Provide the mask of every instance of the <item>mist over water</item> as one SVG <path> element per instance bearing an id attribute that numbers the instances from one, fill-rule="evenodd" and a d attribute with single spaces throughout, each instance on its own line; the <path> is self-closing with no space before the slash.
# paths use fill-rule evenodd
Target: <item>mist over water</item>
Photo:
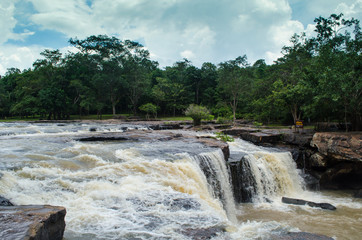
<path id="1" fill-rule="evenodd" d="M 246 155 L 254 169 L 253 174 L 258 186 L 255 192 L 254 203 L 235 205 L 228 170 L 221 150 L 207 147 L 191 139 L 162 139 L 155 133 L 143 133 L 155 135 L 148 140 L 82 142 L 73 140 L 82 135 L 89 135 L 92 128 L 98 133 L 130 131 L 136 129 L 147 130 L 148 126 L 84 123 L 60 124 L 0 123 L 0 194 L 16 204 L 46 204 L 64 206 L 67 210 L 65 239 L 193 239 L 185 233 L 197 229 L 222 229 L 226 228 L 227 232 L 219 231 L 213 239 L 268 239 L 271 234 L 302 230 L 331 235 L 315 226 L 309 230 L 308 220 L 301 224 L 289 215 L 301 216 L 312 221 L 320 221 L 325 229 L 336 221 L 351 222 L 354 226 L 343 232 L 348 238 L 338 237 L 338 239 L 359 239 L 354 237 L 357 233 L 353 229 L 360 224 L 362 217 L 361 209 L 362 203 L 345 195 L 318 194 L 306 191 L 290 154 L 273 149 L 261 148 L 241 140 L 230 143 L 232 156 Z M 338 206 L 336 213 L 304 207 L 285 205 L 280 202 L 281 196 L 299 197 L 318 202 L 326 201 Z"/>

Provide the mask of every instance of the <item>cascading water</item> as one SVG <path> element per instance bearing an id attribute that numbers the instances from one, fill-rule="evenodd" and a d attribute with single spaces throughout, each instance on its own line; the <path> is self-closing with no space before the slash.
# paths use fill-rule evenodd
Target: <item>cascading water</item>
<path id="1" fill-rule="evenodd" d="M 73 140 L 90 134 L 121 133 L 130 129 L 150 129 L 146 126 L 86 123 L 53 124 L 45 123 L 38 124 L 22 123 L 0 123 L 0 195 L 9 199 L 16 204 L 46 204 L 63 206 L 67 208 L 65 240 L 102 239 L 251 239 L 269 239 L 273 236 L 293 230 L 297 231 L 296 227 L 303 226 L 302 230 L 331 235 L 323 229 L 334 230 L 333 234 L 337 236 L 339 231 L 353 239 L 358 239 L 360 219 L 362 219 L 362 201 L 352 200 L 348 197 L 332 197 L 332 202 L 338 209 L 331 218 L 331 213 L 297 206 L 278 206 L 276 199 L 283 194 L 293 198 L 293 194 L 300 194 L 307 199 L 318 202 L 329 200 L 331 196 L 303 191 L 303 184 L 289 154 L 259 147 L 237 139 L 234 143 L 230 143 L 231 159 L 245 165 L 238 165 L 242 178 L 233 179 L 234 185 L 238 183 L 254 203 L 234 204 L 229 177 L 222 152 L 214 148 L 210 148 L 189 137 L 172 138 L 155 132 L 136 132 L 141 138 L 137 141 L 120 138 L 112 141 L 82 142 Z M 320 225 L 324 227 L 316 229 L 312 228 Z M 181 135 L 179 131 L 170 134 Z M 266 198 L 274 202 L 265 202 Z M 309 224 L 316 221 L 320 224 Z M 295 220 L 290 218 L 296 214 Z M 236 169 L 231 166 L 231 172 Z M 328 224 L 333 220 L 333 226 Z M 198 133 L 188 132 L 190 135 Z M 304 225 L 301 218 L 305 219 Z"/>
<path id="2" fill-rule="evenodd" d="M 235 191 L 236 197 L 239 202 L 256 202 L 273 201 L 275 200 L 280 201 L 280 196 L 288 196 L 295 197 L 304 191 L 304 183 L 297 170 L 296 165 L 289 152 L 280 152 L 274 149 L 267 149 L 261 148 L 242 140 L 238 139 L 230 144 L 232 155 L 230 164 L 233 172 L 233 182 L 236 187 Z"/>
<path id="3" fill-rule="evenodd" d="M 219 151 L 217 151 L 206 153 L 204 153 L 194 156 L 205 175 L 209 186 L 214 198 L 220 199 L 227 214 L 229 219 L 230 220 L 235 223 L 237 222 L 235 213 L 236 213 L 235 203 L 230 182 L 228 171 L 225 162 L 223 154 L 220 149 Z"/>
<path id="4" fill-rule="evenodd" d="M 223 231 L 231 224 L 230 220 L 236 222 L 235 207 L 224 158 L 221 150 L 208 148 L 192 139 L 154 140 L 159 137 L 156 133 L 152 140 L 142 141 L 87 142 L 74 141 L 68 125 L 62 131 L 56 126 L 43 126 L 39 128 L 35 126 L 14 127 L 13 134 L 4 134 L 0 139 L 2 150 L 0 154 L 0 195 L 7 197 L 16 204 L 45 204 L 65 206 L 67 210 L 65 239 L 178 239 L 190 239 L 202 229 L 218 239 L 223 239 L 229 234 Z M 98 132 L 105 132 L 108 127 L 98 127 Z M 83 132 L 90 126 L 82 126 Z M 80 130 L 76 130 L 76 136 L 80 135 Z M 206 177 L 205 173 L 212 173 Z M 26 133 L 22 132 L 26 128 Z"/>

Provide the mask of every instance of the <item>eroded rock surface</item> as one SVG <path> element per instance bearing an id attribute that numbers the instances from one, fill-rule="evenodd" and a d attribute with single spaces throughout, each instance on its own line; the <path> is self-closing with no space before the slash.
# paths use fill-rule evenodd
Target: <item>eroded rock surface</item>
<path id="1" fill-rule="evenodd" d="M 311 146 L 317 148 L 319 153 L 320 153 L 327 157 L 332 161 L 346 161 L 344 160 L 353 161 L 358 161 L 362 162 L 362 136 L 361 132 L 343 133 L 331 133 L 315 133 L 311 142 Z"/>
<path id="2" fill-rule="evenodd" d="M 64 219 L 66 214 L 65 208 L 45 205 L 27 205 L 23 206 L 0 206 L 0 239 L 8 239 L 37 240 L 62 240 L 65 228 L 65 223 Z"/>

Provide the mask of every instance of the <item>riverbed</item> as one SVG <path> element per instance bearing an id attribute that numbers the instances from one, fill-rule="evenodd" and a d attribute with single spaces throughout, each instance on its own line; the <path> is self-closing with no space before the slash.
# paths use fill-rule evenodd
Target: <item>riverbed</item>
<path id="1" fill-rule="evenodd" d="M 185 131 L 170 131 L 169 135 L 175 138 L 165 137 L 157 131 L 151 131 L 147 125 L 116 123 L 103 124 L 99 123 L 22 123 L 0 123 L 0 194 L 16 204 L 46 204 L 62 206 L 67 208 L 65 240 L 80 239 L 192 239 L 192 229 L 207 229 L 215 232 L 213 239 L 268 239 L 271 234 L 280 234 L 292 231 L 304 231 L 325 235 L 339 239 L 361 239 L 362 201 L 351 197 L 350 192 L 308 192 L 303 189 L 303 183 L 295 183 L 298 187 L 291 186 L 294 192 L 290 195 L 318 202 L 329 202 L 337 207 L 336 211 L 322 210 L 304 206 L 294 206 L 281 204 L 279 192 L 268 198 L 273 202 L 259 200 L 252 203 L 234 204 L 227 168 L 221 150 L 205 146 L 193 138 L 185 138 L 180 136 L 204 136 L 212 133 Z M 123 133 L 133 131 L 140 135 L 149 135 L 148 139 L 83 142 L 79 138 L 93 134 Z M 250 151 L 259 155 L 266 154 L 277 160 L 281 158 L 288 162 L 289 153 L 281 153 L 274 149 L 260 148 L 241 141 L 231 147 L 232 154 L 238 154 L 238 148 L 248 147 L 239 151 Z M 298 169 L 292 169 L 292 174 L 287 170 L 285 174 L 295 181 L 300 181 L 293 174 L 298 173 Z M 205 165 L 208 169 L 209 176 L 205 176 Z"/>

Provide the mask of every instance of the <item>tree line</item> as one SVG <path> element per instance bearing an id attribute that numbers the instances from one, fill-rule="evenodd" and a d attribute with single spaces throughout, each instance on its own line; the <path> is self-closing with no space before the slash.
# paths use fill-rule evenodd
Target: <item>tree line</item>
<path id="1" fill-rule="evenodd" d="M 123 41 L 106 35 L 91 36 L 82 40 L 75 38 L 70 39 L 69 43 L 80 51 L 73 53 L 69 53 L 64 56 L 57 50 L 44 50 L 41 54 L 43 58 L 35 61 L 32 68 L 21 71 L 15 68 L 8 69 L 7 73 L 0 78 L 0 116 L 3 118 L 11 116 L 29 116 L 38 115 L 47 119 L 66 119 L 73 114 L 85 115 L 96 114 L 100 117 L 105 113 L 116 115 L 120 113 L 131 113 L 135 115 L 144 112 L 162 115 L 181 115 L 190 104 L 203 105 L 219 120 L 244 118 L 266 123 L 282 123 L 291 124 L 300 119 L 316 122 L 321 121 L 335 121 L 352 126 L 352 130 L 361 130 L 362 121 L 361 38 L 361 30 L 357 19 L 344 19 L 342 14 L 333 14 L 327 18 L 320 17 L 315 19 L 316 26 L 314 36 L 307 38 L 305 33 L 293 35 L 289 45 L 282 48 L 282 57 L 269 66 L 262 58 L 251 65 L 245 55 L 217 64 L 206 62 L 200 67 L 195 67 L 187 58 L 161 69 L 157 62 L 150 60 L 150 53 L 139 43 L 128 40 Z"/>

